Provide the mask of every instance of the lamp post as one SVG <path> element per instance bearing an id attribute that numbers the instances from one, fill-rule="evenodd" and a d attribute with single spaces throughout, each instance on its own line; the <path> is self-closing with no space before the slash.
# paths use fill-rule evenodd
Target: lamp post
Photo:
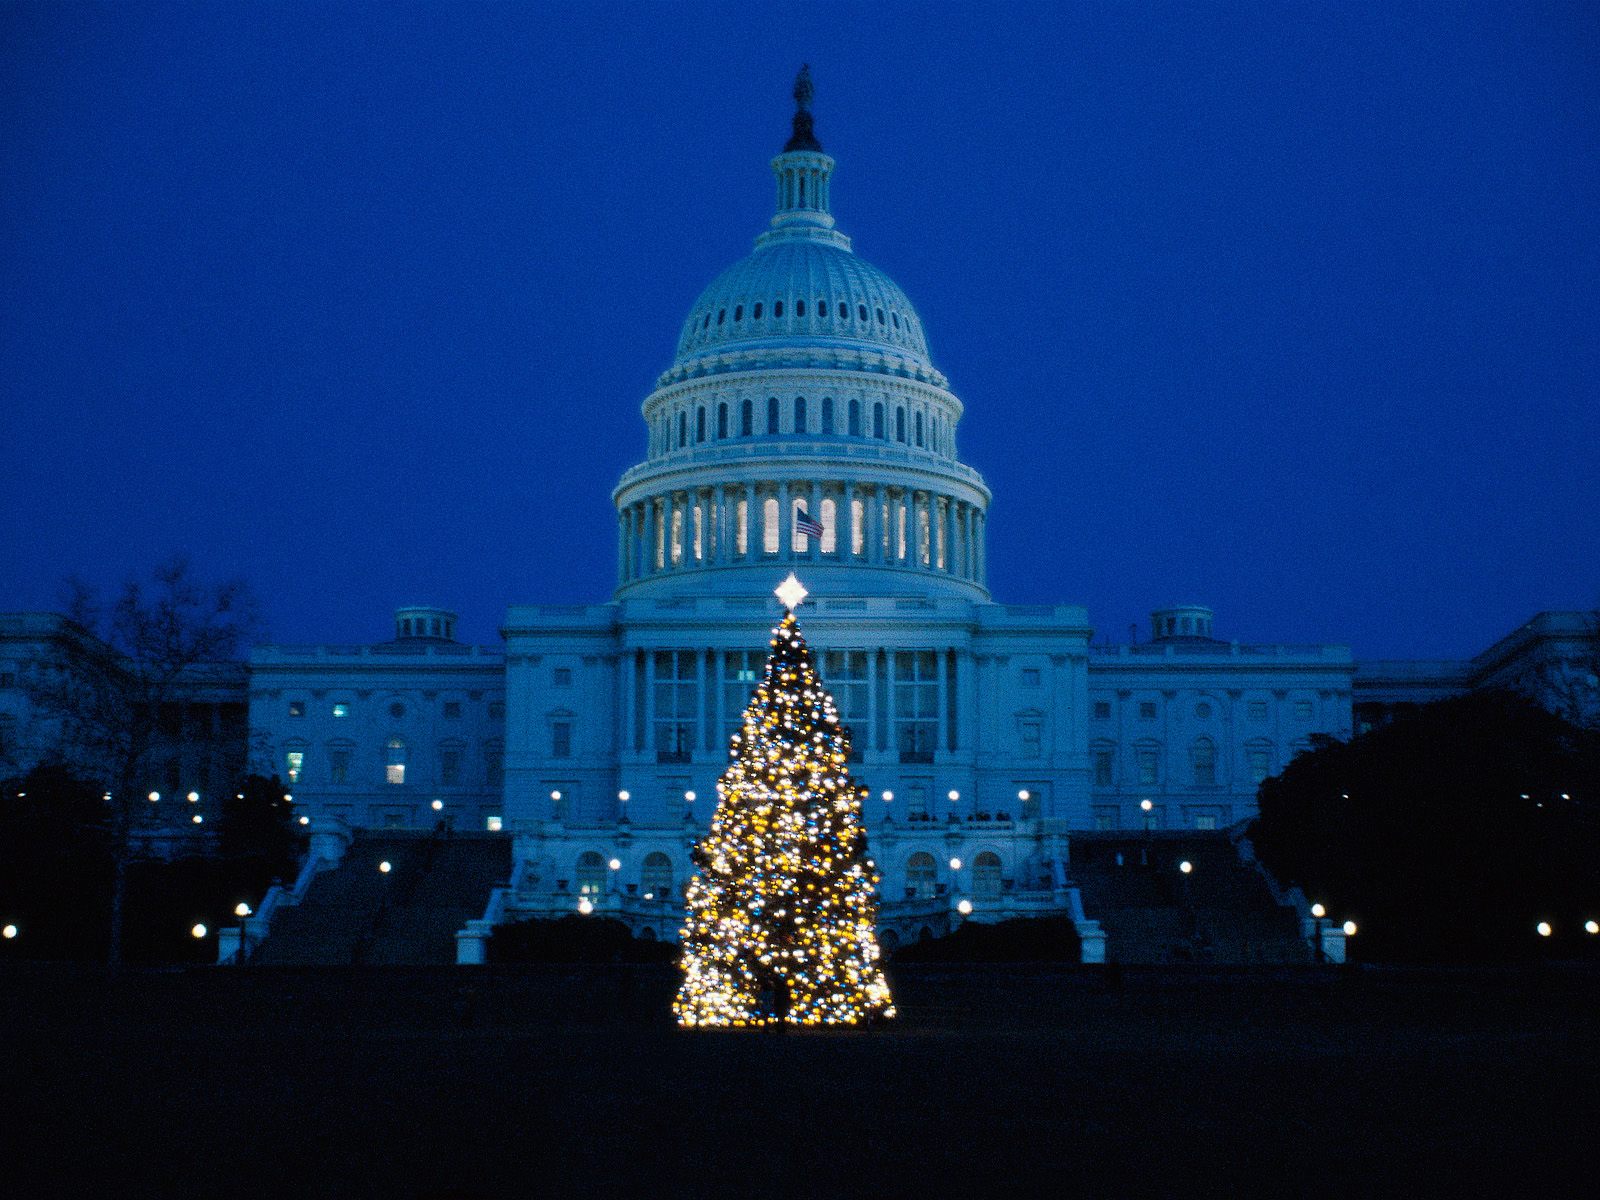
<path id="1" fill-rule="evenodd" d="M 252 913 L 251 907 L 245 902 L 241 902 L 234 908 L 234 913 L 240 919 L 239 940 L 236 952 L 236 965 L 241 967 L 245 966 L 248 960 L 247 933 L 247 919 Z"/>
<path id="2" fill-rule="evenodd" d="M 1325 958 L 1321 934 L 1323 921 L 1326 915 L 1325 907 L 1320 902 L 1312 905 L 1310 911 L 1314 921 L 1314 940 L 1313 945 L 1315 962 L 1321 964 L 1325 962 Z"/>
<path id="3" fill-rule="evenodd" d="M 1152 810 L 1154 804 L 1150 799 L 1146 798 L 1140 801 L 1140 808 L 1142 813 L 1143 837 L 1144 845 L 1141 852 L 1141 865 L 1147 867 L 1151 865 L 1151 854 L 1153 822 Z"/>

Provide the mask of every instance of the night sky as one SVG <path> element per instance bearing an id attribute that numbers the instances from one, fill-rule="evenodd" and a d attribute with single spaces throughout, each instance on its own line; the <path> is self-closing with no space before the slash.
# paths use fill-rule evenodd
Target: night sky
<path id="1" fill-rule="evenodd" d="M 1600 605 L 1600 5 L 1568 4 L 791 4 L 83 4 L 0 4 L 0 610 L 52 607 L 69 572 L 108 584 L 183 549 L 203 574 L 248 579 L 277 641 L 364 641 L 389 637 L 394 604 L 425 601 L 459 609 L 463 637 L 491 643 L 511 602 L 603 602 L 615 584 L 614 480 L 645 453 L 640 409 L 700 288 L 748 249 L 772 212 L 769 160 L 787 138 L 793 71 L 812 64 L 818 137 L 837 161 L 832 208 L 858 252 L 900 282 L 923 316 L 934 359 L 967 405 L 959 449 L 991 485 L 990 584 L 999 601 L 1084 603 L 1102 641 L 1172 599 L 1212 604 L 1223 639 L 1349 643 L 1360 657 L 1470 656 L 1540 609 Z"/>

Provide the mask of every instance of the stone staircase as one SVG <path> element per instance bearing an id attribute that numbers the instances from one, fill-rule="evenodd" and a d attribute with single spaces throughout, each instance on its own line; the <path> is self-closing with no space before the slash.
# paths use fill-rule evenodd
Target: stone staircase
<path id="1" fill-rule="evenodd" d="M 456 961 L 455 933 L 470 919 L 481 916 L 492 889 L 507 882 L 512 868 L 512 839 L 505 834 L 407 831 L 359 831 L 338 865 L 317 875 L 300 903 L 277 911 L 264 941 L 252 956 L 252 963 L 266 965 L 415 965 L 450 964 Z M 378 865 L 386 860 L 392 868 L 385 874 Z"/>
<path id="2" fill-rule="evenodd" d="M 1311 950 L 1301 935 L 1299 916 L 1293 908 L 1278 904 L 1260 873 L 1242 858 L 1224 833 L 1185 833 L 1097 833 L 1073 835 L 1070 873 L 1088 917 L 1099 921 L 1106 936 L 1106 959 L 1125 964 L 1192 962 L 1227 964 L 1311 962 Z M 1181 872 L 1178 863 L 1188 860 L 1194 868 L 1188 875 Z"/>

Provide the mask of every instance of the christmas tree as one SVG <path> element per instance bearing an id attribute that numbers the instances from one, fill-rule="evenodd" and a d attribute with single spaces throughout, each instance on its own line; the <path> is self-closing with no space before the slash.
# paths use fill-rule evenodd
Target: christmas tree
<path id="1" fill-rule="evenodd" d="M 774 631 L 763 681 L 756 687 L 730 748 L 731 763 L 717 784 L 718 804 L 709 832 L 693 852 L 697 873 L 689 883 L 681 965 L 686 975 L 673 1006 L 681 1026 L 734 1026 L 855 1024 L 895 1015 L 875 933 L 877 873 L 867 853 L 862 807 L 866 789 L 852 782 L 848 767 L 849 736 L 819 676 L 792 610 L 805 593 L 792 575 L 780 592 L 791 610 Z"/>

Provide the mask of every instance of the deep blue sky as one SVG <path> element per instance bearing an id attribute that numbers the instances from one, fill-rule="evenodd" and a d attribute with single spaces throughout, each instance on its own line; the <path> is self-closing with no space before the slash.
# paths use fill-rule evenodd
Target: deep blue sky
<path id="1" fill-rule="evenodd" d="M 771 212 L 770 158 L 786 137 L 794 68 L 813 64 L 818 136 L 837 160 L 833 209 L 861 254 L 898 279 L 923 314 L 935 358 L 967 405 L 960 448 L 991 484 L 990 583 L 998 600 L 1083 602 L 1104 638 L 1172 598 L 1213 604 L 1225 639 L 1348 642 L 1362 657 L 1471 655 L 1539 609 L 1600 604 L 1600 5 L 1569 4 L 777 4 L 84 5 L 0 4 L 0 609 L 50 607 L 67 572 L 110 582 L 183 548 L 205 574 L 248 578 L 279 641 L 355 641 L 387 636 L 392 605 L 417 599 L 459 608 L 464 636 L 490 642 L 508 602 L 606 600 L 614 583 L 613 481 L 645 448 L 638 406 L 671 357 L 681 320 L 701 287 L 747 249 Z"/>

